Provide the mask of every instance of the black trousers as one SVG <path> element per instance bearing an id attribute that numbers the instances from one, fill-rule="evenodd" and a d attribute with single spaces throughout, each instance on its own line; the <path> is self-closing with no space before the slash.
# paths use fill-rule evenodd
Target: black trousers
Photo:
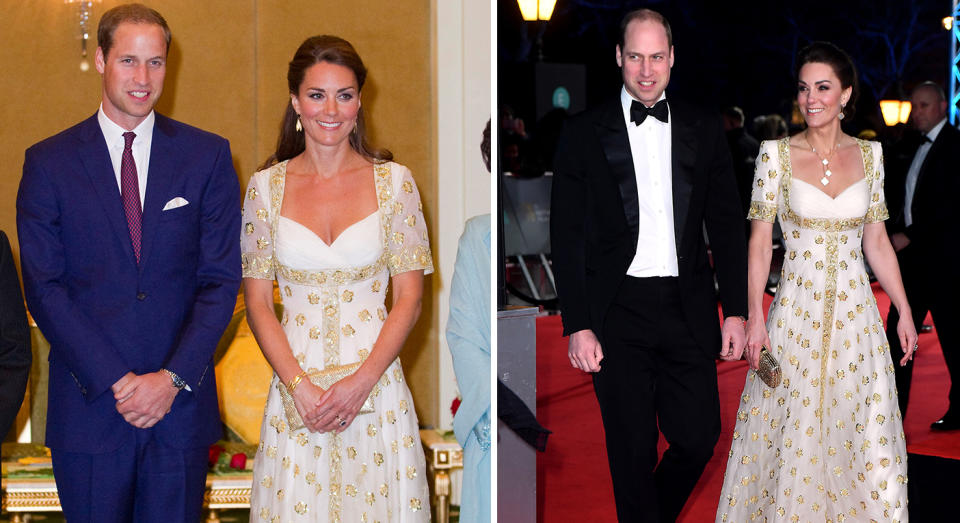
<path id="1" fill-rule="evenodd" d="M 607 315 L 601 339 L 604 355 L 599 372 L 594 375 L 594 385 L 603 421 L 619 522 L 672 522 L 676 520 L 711 456 L 719 436 L 720 418 L 715 359 L 693 340 L 690 326 L 684 321 L 677 278 L 637 278 L 627 277 Z M 657 445 L 660 430 L 670 445 L 658 465 Z M 718 321 L 714 316 L 703 321 Z"/>
<path id="2" fill-rule="evenodd" d="M 931 313 L 951 381 L 948 413 L 952 416 L 960 416 L 960 322 L 957 315 L 960 310 L 956 297 L 960 287 L 955 273 L 937 273 L 931 269 L 924 255 L 909 244 L 897 254 L 907 299 L 910 306 L 915 326 L 919 332 L 927 313 Z M 896 331 L 900 316 L 892 303 L 887 317 L 886 332 L 891 349 L 891 357 L 893 361 L 901 415 L 905 417 L 909 398 L 913 367 L 912 361 L 902 368 L 899 362 L 905 354 Z M 914 357 L 924 357 L 921 353 Z"/>

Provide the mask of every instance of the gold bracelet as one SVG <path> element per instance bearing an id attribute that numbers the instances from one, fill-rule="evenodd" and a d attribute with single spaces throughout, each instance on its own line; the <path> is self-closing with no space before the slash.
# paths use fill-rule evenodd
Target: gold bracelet
<path id="1" fill-rule="evenodd" d="M 302 381 L 303 377 L 307 375 L 307 371 L 301 371 L 296 377 L 291 380 L 289 384 L 286 385 L 288 392 L 292 395 L 298 384 Z"/>

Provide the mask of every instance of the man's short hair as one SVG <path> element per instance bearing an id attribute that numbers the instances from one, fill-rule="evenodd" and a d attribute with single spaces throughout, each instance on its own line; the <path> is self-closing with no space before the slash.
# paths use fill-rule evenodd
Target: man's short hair
<path id="1" fill-rule="evenodd" d="M 945 93 L 942 87 L 938 84 L 932 81 L 925 81 L 916 86 L 913 90 L 913 94 L 922 89 L 928 89 L 933 91 L 938 97 L 938 101 L 946 101 Z"/>
<path id="2" fill-rule="evenodd" d="M 154 24 L 159 26 L 163 29 L 168 53 L 171 40 L 171 32 L 166 21 L 160 13 L 142 4 L 134 3 L 120 5 L 113 8 L 104 13 L 100 20 L 97 33 L 98 45 L 102 50 L 104 57 L 108 55 L 113 43 L 113 36 L 118 26 L 123 23 L 148 24 Z"/>
<path id="3" fill-rule="evenodd" d="M 741 108 L 734 106 L 730 106 L 723 110 L 723 115 L 729 118 L 734 121 L 739 122 L 739 126 L 743 126 L 745 122 L 745 116 Z"/>
<path id="4" fill-rule="evenodd" d="M 642 8 L 627 13 L 622 19 L 620 27 L 620 42 L 619 40 L 620 49 L 623 50 L 625 43 L 625 36 L 628 25 L 634 21 L 652 21 L 660 23 L 664 27 L 668 43 L 668 47 L 672 47 L 672 31 L 669 23 L 663 15 L 656 11 L 650 9 Z"/>

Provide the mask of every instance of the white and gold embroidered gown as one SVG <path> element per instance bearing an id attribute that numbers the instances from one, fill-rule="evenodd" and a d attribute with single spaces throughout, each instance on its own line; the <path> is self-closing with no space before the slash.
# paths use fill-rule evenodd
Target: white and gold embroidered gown
<path id="1" fill-rule="evenodd" d="M 779 217 L 786 248 L 782 277 L 766 322 L 773 353 L 782 368 L 782 383 L 771 390 L 750 370 L 742 393 L 717 514 L 716 522 L 776 521 L 793 522 L 907 522 L 907 457 L 889 346 L 864 265 L 861 243 L 864 224 L 885 220 L 888 216 L 883 194 L 883 164 L 879 143 L 859 141 L 865 177 L 832 199 L 817 187 L 792 177 L 789 138 L 763 142 L 757 161 L 749 218 L 772 222 Z"/>
<path id="2" fill-rule="evenodd" d="M 386 318 L 385 297 L 389 276 L 411 270 L 433 271 L 420 198 L 409 169 L 393 162 L 374 165 L 379 210 L 349 227 L 329 246 L 302 224 L 280 216 L 286 168 L 285 161 L 253 175 L 244 198 L 242 244 L 244 278 L 277 279 L 284 308 L 281 323 L 297 360 L 304 370 L 354 363 L 367 357 Z M 342 434 L 288 430 L 278 389 L 283 386 L 274 374 L 265 410 L 255 465 L 250 520 L 287 523 L 296 521 L 351 522 L 417 522 L 430 520 L 430 508 L 425 466 L 412 399 L 398 359 L 391 364 L 375 388 L 375 413 L 359 414 Z"/>

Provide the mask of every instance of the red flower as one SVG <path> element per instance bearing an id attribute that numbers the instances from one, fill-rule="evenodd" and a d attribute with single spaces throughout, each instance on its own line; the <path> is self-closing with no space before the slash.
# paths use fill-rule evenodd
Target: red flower
<path id="1" fill-rule="evenodd" d="M 229 466 L 234 469 L 243 470 L 246 464 L 246 455 L 243 453 L 236 453 L 231 458 Z"/>
<path id="2" fill-rule="evenodd" d="M 213 467 L 218 461 L 220 455 L 225 449 L 219 445 L 215 444 L 210 446 L 208 453 L 208 463 L 210 467 Z"/>
<path id="3" fill-rule="evenodd" d="M 454 415 L 455 416 L 462 402 L 460 398 L 459 397 L 455 397 L 452 402 L 450 407 L 452 415 Z"/>

